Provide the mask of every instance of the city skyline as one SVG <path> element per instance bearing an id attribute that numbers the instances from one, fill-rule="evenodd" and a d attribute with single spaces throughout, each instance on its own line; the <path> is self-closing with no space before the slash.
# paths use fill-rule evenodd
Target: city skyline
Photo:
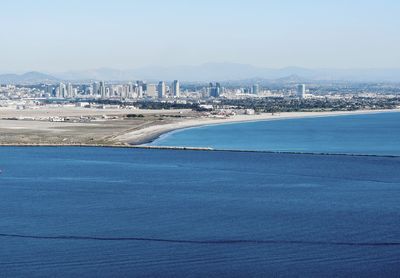
<path id="1" fill-rule="evenodd" d="M 398 1 L 326 1 L 319 3 L 312 1 L 270 1 L 250 0 L 245 3 L 238 1 L 203 1 L 199 3 L 186 3 L 178 0 L 170 1 L 93 1 L 29 1 L 19 0 L 15 1 L 2 1 L 0 6 L 3 11 L 0 24 L 8 27 L 0 29 L 0 35 L 5 38 L 0 46 L 0 73 L 20 73 L 28 71 L 59 72 L 102 68 L 133 69 L 151 66 L 175 67 L 181 65 L 196 65 L 213 62 L 239 63 L 274 69 L 289 67 L 354 69 L 359 68 L 400 68 L 399 39 L 397 28 L 400 22 L 396 14 L 400 7 Z"/>

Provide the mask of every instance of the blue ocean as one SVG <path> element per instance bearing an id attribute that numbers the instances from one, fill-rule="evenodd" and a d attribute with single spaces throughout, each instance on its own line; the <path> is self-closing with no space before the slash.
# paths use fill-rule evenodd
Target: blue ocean
<path id="1" fill-rule="evenodd" d="M 277 150 L 288 151 L 363 153 L 374 156 L 222 151 L 199 151 L 103 148 L 58 147 L 0 147 L 0 277 L 400 277 L 400 163 L 398 138 L 399 130 L 399 114 L 383 114 L 224 125 L 182 131 L 163 138 L 174 145 L 173 138 L 186 137 L 187 146 L 202 141 L 215 147 L 231 149 L 274 150 L 271 146 L 278 143 L 266 140 L 265 129 L 275 138 L 281 138 Z M 235 138 L 226 143 L 227 130 L 237 129 Z M 317 144 L 326 140 L 336 144 L 329 150 L 329 143 Z M 378 129 L 371 129 L 365 137 L 367 125 Z M 298 137 L 289 139 L 295 133 Z M 378 143 L 378 138 L 386 138 Z"/>
<path id="2" fill-rule="evenodd" d="M 240 123 L 235 123 L 198 127 L 180 130 L 166 134 L 148 145 L 161 146 L 207 147 L 219 149 L 265 151 L 292 152 L 362 154 L 393 155 L 400 155 L 400 112 L 388 112 L 387 113 L 352 115 L 328 117 L 306 118 Z"/>

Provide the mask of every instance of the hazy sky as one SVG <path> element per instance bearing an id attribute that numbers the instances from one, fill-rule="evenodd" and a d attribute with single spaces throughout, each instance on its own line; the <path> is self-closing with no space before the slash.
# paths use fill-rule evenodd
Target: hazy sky
<path id="1" fill-rule="evenodd" d="M 51 72 L 108 67 L 124 69 L 155 65 L 169 66 L 180 65 L 193 65 L 210 62 L 234 62 L 273 68 L 296 66 L 315 68 L 365 68 L 400 67 L 400 1 L 396 0 L 273 0 L 125 0 L 33 0 L 0 0 L 0 72 L 17 72 L 35 70 Z"/>

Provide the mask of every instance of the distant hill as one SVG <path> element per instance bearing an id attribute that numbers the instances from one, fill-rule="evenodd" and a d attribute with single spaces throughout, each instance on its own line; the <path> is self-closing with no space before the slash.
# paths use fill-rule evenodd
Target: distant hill
<path id="1" fill-rule="evenodd" d="M 16 74 L 4 74 L 0 75 L 0 84 L 26 84 L 45 83 L 50 83 L 57 82 L 59 79 L 53 76 L 46 74 L 38 72 L 28 72 L 20 75 Z"/>
<path id="2" fill-rule="evenodd" d="M 272 69 L 243 64 L 229 63 L 208 63 L 196 66 L 155 67 L 145 67 L 129 70 L 121 70 L 105 68 L 83 71 L 72 71 L 56 75 L 58 78 L 68 80 L 116 80 L 114 81 L 139 80 L 155 81 L 162 80 L 171 80 L 178 79 L 182 81 L 189 81 L 193 82 L 198 81 L 202 82 L 215 81 L 229 81 L 249 79 L 257 79 L 270 80 L 285 79 L 319 81 L 354 81 L 365 82 L 369 81 L 376 82 L 385 81 L 396 82 L 400 82 L 400 69 L 310 69 L 298 67 L 290 67 L 278 69 Z"/>
<path id="3" fill-rule="evenodd" d="M 129 70 L 121 70 L 106 68 L 96 69 L 84 71 L 72 71 L 56 75 L 58 78 L 68 80 L 113 80 L 117 81 L 124 80 L 146 80 L 150 81 L 167 80 L 171 80 L 178 79 L 182 81 L 221 81 L 238 80 L 254 78 L 265 79 L 270 79 L 283 78 L 292 75 L 301 75 L 309 70 L 299 68 L 275 69 L 270 69 L 262 68 L 250 65 L 237 64 L 233 63 L 208 63 L 197 66 L 153 67 L 145 67 Z"/>
<path id="4" fill-rule="evenodd" d="M 38 72 L 29 72 L 21 75 L 13 74 L 6 74 L 0 75 L 0 84 L 19 84 L 46 83 L 53 83 L 61 80 L 70 81 L 89 81 L 94 80 L 117 81 L 124 81 L 145 80 L 149 82 L 157 82 L 161 80 L 169 81 L 177 79 L 183 82 L 207 82 L 218 81 L 225 82 L 249 80 L 259 80 L 265 83 L 294 83 L 320 81 L 343 81 L 366 82 L 400 82 L 400 69 L 310 69 L 298 67 L 289 67 L 278 69 L 272 69 L 243 64 L 229 63 L 209 63 L 195 66 L 155 67 L 145 67 L 129 70 L 122 70 L 107 68 L 103 68 L 90 70 L 72 71 L 50 75 Z"/>

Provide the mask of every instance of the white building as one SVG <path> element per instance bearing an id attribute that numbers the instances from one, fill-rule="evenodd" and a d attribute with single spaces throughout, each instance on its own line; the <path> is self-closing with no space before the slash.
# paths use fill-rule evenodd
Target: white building
<path id="1" fill-rule="evenodd" d="M 57 89 L 56 90 L 56 97 L 58 98 L 62 98 L 66 96 L 66 85 L 64 83 L 60 83 Z"/>
<path id="2" fill-rule="evenodd" d="M 305 94 L 306 90 L 305 88 L 305 84 L 299 84 L 297 87 L 297 96 L 302 99 L 305 98 Z"/>
<path id="3" fill-rule="evenodd" d="M 65 93 L 64 98 L 73 98 L 74 96 L 73 88 L 71 83 L 68 83 L 66 87 L 66 95 Z"/>
<path id="4" fill-rule="evenodd" d="M 146 87 L 146 95 L 147 97 L 156 98 L 157 96 L 157 86 L 154 84 L 147 84 Z"/>
<path id="5" fill-rule="evenodd" d="M 101 81 L 99 85 L 99 92 L 101 96 L 101 98 L 105 99 L 107 97 L 106 93 L 106 89 L 104 81 Z"/>

